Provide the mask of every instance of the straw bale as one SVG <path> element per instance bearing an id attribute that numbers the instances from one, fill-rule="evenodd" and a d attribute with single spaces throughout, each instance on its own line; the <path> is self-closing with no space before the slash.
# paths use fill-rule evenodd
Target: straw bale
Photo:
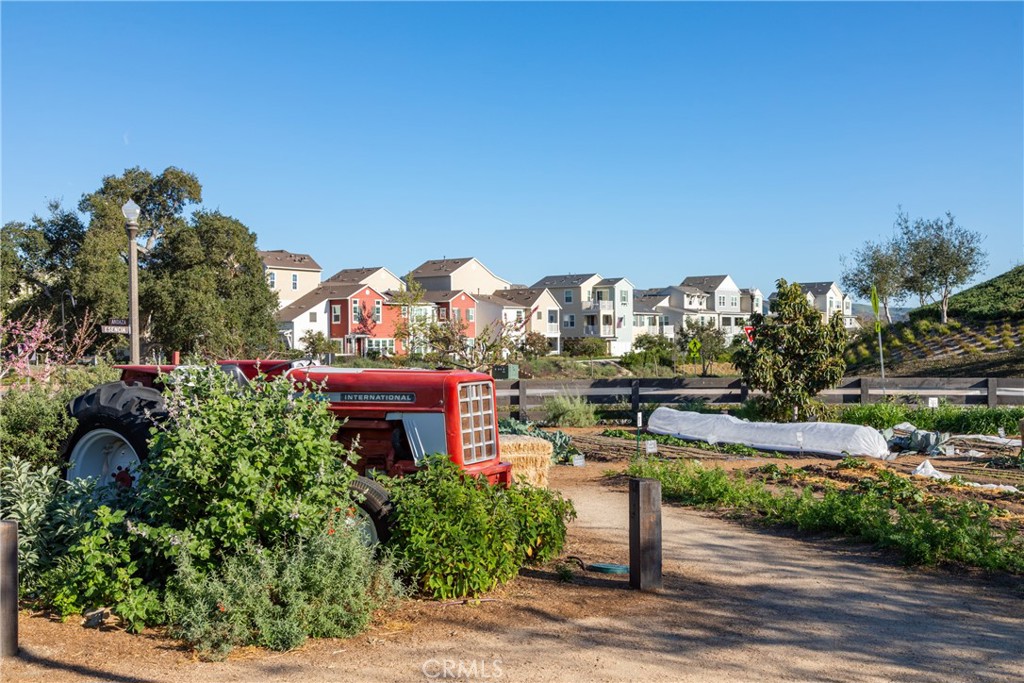
<path id="1" fill-rule="evenodd" d="M 500 435 L 501 460 L 512 464 L 513 468 L 512 473 L 515 480 L 523 480 L 532 485 L 546 488 L 548 484 L 548 471 L 551 465 L 553 447 L 550 442 L 542 438 L 523 435 Z"/>

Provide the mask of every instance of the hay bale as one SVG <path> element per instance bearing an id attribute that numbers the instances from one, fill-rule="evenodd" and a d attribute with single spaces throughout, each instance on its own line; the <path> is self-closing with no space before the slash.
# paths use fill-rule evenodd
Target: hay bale
<path id="1" fill-rule="evenodd" d="M 512 473 L 515 480 L 521 480 L 538 487 L 548 487 L 548 471 L 551 465 L 553 452 L 553 445 L 543 438 L 521 435 L 509 435 L 501 434 L 500 439 L 501 460 L 512 464 L 513 468 Z"/>

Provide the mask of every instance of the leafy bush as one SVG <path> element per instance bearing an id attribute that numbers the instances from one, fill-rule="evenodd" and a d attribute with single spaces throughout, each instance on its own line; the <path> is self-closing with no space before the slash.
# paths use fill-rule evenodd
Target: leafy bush
<path id="1" fill-rule="evenodd" d="M 211 571 L 202 571 L 193 564 L 188 553 L 179 557 L 177 571 L 168 586 L 165 604 L 170 634 L 192 645 L 206 658 L 218 659 L 237 646 L 258 645 L 281 651 L 299 646 L 308 637 L 349 637 L 365 629 L 373 612 L 404 592 L 394 573 L 394 563 L 387 555 L 375 563 L 372 551 L 364 545 L 357 530 L 334 519 L 316 535 L 270 549 L 248 541 L 241 552 L 225 557 L 223 564 Z"/>
<path id="2" fill-rule="evenodd" d="M 619 361 L 621 365 L 635 371 L 650 367 L 674 368 L 677 353 L 677 349 L 672 340 L 662 336 L 646 334 L 642 334 L 637 337 L 630 352 L 623 354 Z"/>
<path id="3" fill-rule="evenodd" d="M 594 426 L 597 422 L 596 407 L 581 396 L 558 395 L 546 398 L 543 405 L 546 415 L 546 422 L 551 425 L 563 427 L 585 427 Z"/>
<path id="4" fill-rule="evenodd" d="M 116 372 L 107 365 L 84 368 L 70 368 L 56 373 L 48 383 L 37 382 L 12 386 L 0 396 L 0 461 L 6 462 L 15 457 L 37 467 L 63 465 L 60 459 L 62 445 L 76 428 L 76 420 L 68 415 L 66 407 L 69 401 L 84 391 L 98 384 L 116 380 Z"/>
<path id="5" fill-rule="evenodd" d="M 394 523 L 390 545 L 405 571 L 424 593 L 439 599 L 478 595 L 514 577 L 525 562 L 546 560 L 560 552 L 565 536 L 565 522 L 576 516 L 572 504 L 557 494 L 516 483 L 509 489 L 491 485 L 484 479 L 465 476 L 446 456 L 434 456 L 426 468 L 409 477 L 387 481 L 394 505 Z"/>
<path id="6" fill-rule="evenodd" d="M 352 454 L 332 439 L 338 425 L 326 402 L 294 397 L 294 387 L 286 377 L 260 382 L 256 391 L 240 387 L 229 376 L 215 368 L 198 368 L 169 378 L 166 399 L 169 419 L 158 427 L 149 456 L 140 473 L 138 508 L 154 546 L 165 557 L 174 557 L 181 543 L 200 567 L 216 560 L 215 553 L 236 553 L 252 541 L 267 548 L 313 534 L 322 527 L 328 513 L 342 501 L 348 501 L 348 487 L 355 473 L 347 464 Z"/>
<path id="7" fill-rule="evenodd" d="M 569 356 L 578 357 L 601 357 L 606 356 L 608 352 L 606 342 L 596 337 L 581 337 L 579 338 L 569 338 L 563 339 L 563 353 Z"/>
<path id="8" fill-rule="evenodd" d="M 550 442 L 553 448 L 552 461 L 556 464 L 563 464 L 571 462 L 574 455 L 580 452 L 573 446 L 569 435 L 561 431 L 549 431 L 541 429 L 534 423 L 521 421 L 513 418 L 504 418 L 499 420 L 499 434 L 525 435 L 541 438 Z"/>

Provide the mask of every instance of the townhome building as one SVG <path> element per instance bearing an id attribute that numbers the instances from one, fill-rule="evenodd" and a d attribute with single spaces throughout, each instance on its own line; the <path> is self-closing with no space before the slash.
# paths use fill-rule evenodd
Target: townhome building
<path id="1" fill-rule="evenodd" d="M 313 290 L 320 284 L 322 269 L 310 255 L 289 252 L 285 250 L 271 250 L 267 251 L 258 251 L 263 263 L 264 272 L 269 288 L 278 294 L 278 308 L 282 309 Z"/>
<path id="2" fill-rule="evenodd" d="M 319 332 L 336 344 L 339 354 L 362 356 L 374 353 L 389 355 L 406 352 L 401 342 L 394 336 L 402 314 L 401 307 L 391 305 L 387 295 L 367 285 L 332 282 L 325 282 L 314 290 L 275 313 L 279 332 L 288 348 L 302 348 L 302 339 L 309 333 Z"/>
<path id="3" fill-rule="evenodd" d="M 634 290 L 634 319 L 633 324 L 634 344 L 638 336 L 645 335 L 661 336 L 671 340 L 675 338 L 675 326 L 670 320 L 669 310 L 671 303 L 671 297 L 668 291 L 657 289 L 653 290 Z"/>
<path id="4" fill-rule="evenodd" d="M 423 301 L 433 305 L 436 310 L 436 321 L 441 322 L 451 322 L 460 326 L 462 333 L 470 343 L 476 338 L 478 329 L 477 316 L 477 300 L 475 296 L 462 290 L 446 290 L 442 291 L 426 291 L 423 296 Z"/>
<path id="5" fill-rule="evenodd" d="M 561 307 L 551 292 L 545 288 L 515 288 L 499 291 L 492 295 L 478 295 L 478 321 L 482 325 L 500 322 L 508 329 L 514 329 L 517 336 L 521 337 L 528 333 L 542 334 L 547 340 L 551 353 L 559 353 L 561 349 L 560 315 Z"/>
<path id="6" fill-rule="evenodd" d="M 511 288 L 511 283 L 497 276 L 476 258 L 467 257 L 463 258 L 428 260 L 409 273 L 421 287 L 429 291 L 463 291 L 474 295 L 481 294 L 492 294 L 496 291 Z"/>
<path id="7" fill-rule="evenodd" d="M 817 310 L 821 312 L 823 320 L 827 322 L 835 313 L 843 316 L 843 323 L 846 330 L 854 331 L 861 328 L 860 322 L 852 312 L 852 297 L 842 292 L 837 283 L 833 281 L 815 282 L 797 283 L 805 294 L 809 303 Z"/>
<path id="8" fill-rule="evenodd" d="M 374 267 L 351 268 L 341 270 L 326 279 L 325 282 L 336 282 L 346 284 L 362 284 L 371 286 L 377 291 L 383 293 L 391 291 L 401 291 L 405 289 L 405 283 L 387 268 L 378 266 Z"/>
<path id="9" fill-rule="evenodd" d="M 631 350 L 633 341 L 633 284 L 625 278 L 604 278 L 595 273 L 546 276 L 534 284 L 532 288 L 545 288 L 551 291 L 562 308 L 562 340 L 570 338 L 592 337 L 604 340 L 608 354 L 618 356 Z"/>

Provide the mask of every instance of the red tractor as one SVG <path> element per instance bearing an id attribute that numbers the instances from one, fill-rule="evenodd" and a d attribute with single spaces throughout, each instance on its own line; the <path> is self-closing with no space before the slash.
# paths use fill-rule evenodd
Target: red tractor
<path id="1" fill-rule="evenodd" d="M 354 369 L 311 365 L 306 361 L 221 360 L 220 368 L 246 385 L 259 374 L 274 376 L 286 375 L 299 385 L 314 387 L 330 401 L 330 410 L 340 419 L 336 438 L 360 455 L 356 467 L 359 475 L 353 484 L 361 510 L 371 524 L 363 525 L 372 543 L 387 536 L 388 497 L 384 488 L 364 475 L 370 470 L 396 477 L 417 470 L 426 456 L 442 452 L 469 475 L 486 477 L 491 483 L 511 484 L 511 464 L 500 462 L 494 382 L 489 375 L 458 370 Z M 175 371 L 175 365 L 121 365 L 121 381 L 95 387 L 69 402 L 68 411 L 79 422 L 64 451 L 67 479 L 94 477 L 102 481 L 114 480 L 130 485 L 133 471 L 147 455 L 151 426 L 165 415 L 164 400 L 159 389 L 162 375 Z"/>

